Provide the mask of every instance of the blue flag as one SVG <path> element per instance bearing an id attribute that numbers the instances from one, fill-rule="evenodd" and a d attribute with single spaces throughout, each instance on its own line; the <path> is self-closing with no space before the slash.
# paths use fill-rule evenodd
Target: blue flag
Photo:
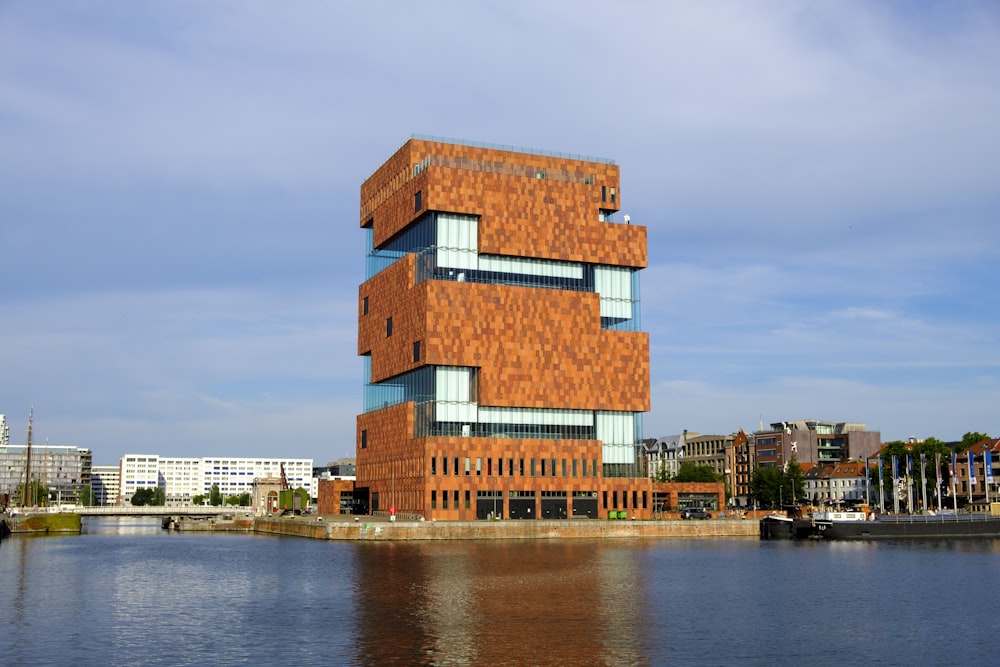
<path id="1" fill-rule="evenodd" d="M 975 485 L 977 481 L 974 460 L 974 453 L 971 451 L 968 452 L 969 474 L 970 485 Z"/>

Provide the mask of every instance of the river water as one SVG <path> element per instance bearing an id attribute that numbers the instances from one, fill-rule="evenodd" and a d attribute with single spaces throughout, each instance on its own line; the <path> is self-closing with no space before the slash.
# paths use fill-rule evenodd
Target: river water
<path id="1" fill-rule="evenodd" d="M 614 665 L 908 665 L 995 664 L 997 649 L 995 622 L 1000 594 L 1000 540 L 858 543 L 659 540 L 402 543 L 354 543 L 236 534 L 167 533 L 155 519 L 85 519 L 83 535 L 52 537 L 13 536 L 0 542 L 0 665 Z"/>

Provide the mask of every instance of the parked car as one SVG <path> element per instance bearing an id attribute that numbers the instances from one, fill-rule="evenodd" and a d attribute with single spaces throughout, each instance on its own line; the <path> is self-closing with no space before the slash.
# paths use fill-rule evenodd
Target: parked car
<path id="1" fill-rule="evenodd" d="M 711 514 L 700 508 L 688 508 L 681 511 L 681 519 L 711 519 Z"/>

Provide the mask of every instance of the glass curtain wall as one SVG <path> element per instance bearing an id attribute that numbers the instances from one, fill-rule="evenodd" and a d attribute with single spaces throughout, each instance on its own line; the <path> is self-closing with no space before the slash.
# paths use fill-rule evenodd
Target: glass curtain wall
<path id="1" fill-rule="evenodd" d="M 601 295 L 601 327 L 607 329 L 638 331 L 641 327 L 639 301 L 639 273 L 633 268 L 482 254 L 478 253 L 478 217 L 436 212 L 429 212 L 377 250 L 373 246 L 373 231 L 366 228 L 367 257 L 366 272 L 368 279 L 384 270 L 409 253 L 417 254 L 417 284 L 430 279 L 593 292 Z"/>

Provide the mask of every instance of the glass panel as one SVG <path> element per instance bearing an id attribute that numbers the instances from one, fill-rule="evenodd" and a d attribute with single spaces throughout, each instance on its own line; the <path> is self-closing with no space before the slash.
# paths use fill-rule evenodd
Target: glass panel
<path id="1" fill-rule="evenodd" d="M 449 214 L 437 214 L 436 219 L 436 229 L 435 244 L 437 248 L 437 265 L 441 267 L 467 269 L 476 269 L 478 254 L 478 217 Z"/>

